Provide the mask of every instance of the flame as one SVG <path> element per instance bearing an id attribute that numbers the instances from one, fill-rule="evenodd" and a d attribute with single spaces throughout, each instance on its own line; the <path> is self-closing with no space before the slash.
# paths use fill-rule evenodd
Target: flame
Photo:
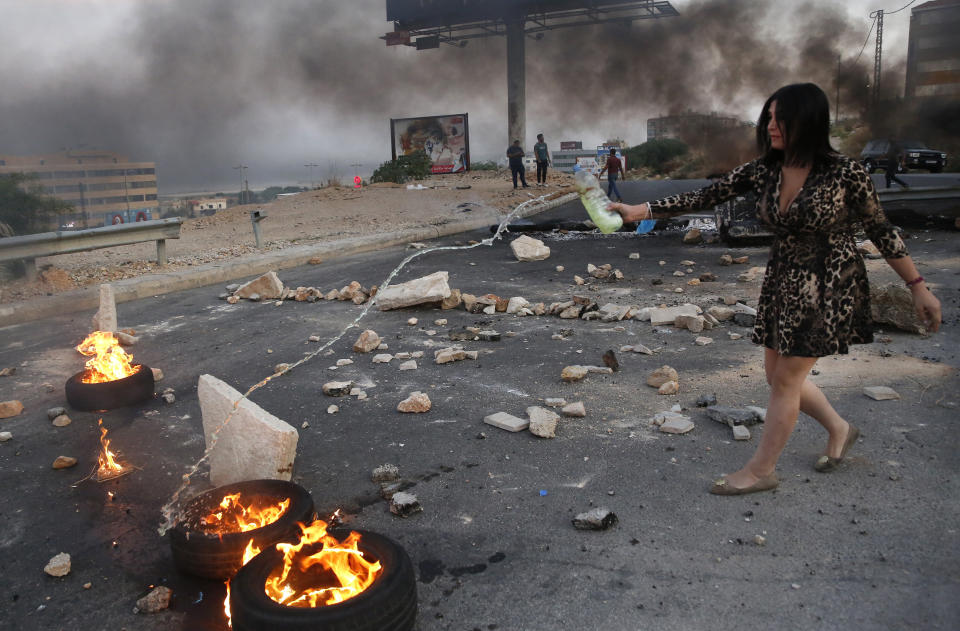
<path id="1" fill-rule="evenodd" d="M 274 522 L 288 509 L 291 502 L 290 498 L 281 501 L 275 505 L 259 508 L 255 507 L 256 499 L 250 499 L 245 507 L 239 500 L 241 494 L 239 493 L 225 495 L 217 509 L 202 518 L 201 523 L 206 528 L 214 529 L 218 532 L 245 532 L 263 527 Z"/>
<path id="2" fill-rule="evenodd" d="M 110 441 L 106 439 L 107 431 L 103 426 L 102 418 L 97 421 L 100 428 L 101 434 L 100 440 L 102 449 L 98 459 L 98 468 L 96 474 L 98 479 L 106 479 L 110 477 L 115 477 L 125 471 L 125 467 L 115 459 L 116 454 L 109 449 Z"/>
<path id="3" fill-rule="evenodd" d="M 246 565 L 251 559 L 258 555 L 260 551 L 259 547 L 254 546 L 254 540 L 251 538 L 246 547 L 243 556 L 242 565 Z M 226 596 L 224 602 L 224 611 L 227 621 L 228 627 L 232 628 L 232 618 L 230 610 L 230 580 L 225 582 L 226 588 Z"/>
<path id="4" fill-rule="evenodd" d="M 133 375 L 140 370 L 141 366 L 131 366 L 133 356 L 125 352 L 120 346 L 112 332 L 95 331 L 86 337 L 76 348 L 81 354 L 92 358 L 85 363 L 86 369 L 81 380 L 84 383 L 99 383 L 117 380 Z"/>
<path id="5" fill-rule="evenodd" d="M 352 531 L 342 543 L 327 533 L 327 523 L 318 519 L 308 526 L 298 523 L 303 533 L 299 544 L 280 543 L 275 547 L 284 554 L 283 567 L 273 572 L 265 582 L 265 592 L 273 600 L 283 605 L 295 607 L 316 607 L 338 603 L 357 595 L 371 585 L 382 569 L 379 561 L 368 561 L 358 547 L 360 534 Z M 319 543 L 321 547 L 318 551 L 310 553 L 302 550 L 309 545 L 312 551 Z"/>

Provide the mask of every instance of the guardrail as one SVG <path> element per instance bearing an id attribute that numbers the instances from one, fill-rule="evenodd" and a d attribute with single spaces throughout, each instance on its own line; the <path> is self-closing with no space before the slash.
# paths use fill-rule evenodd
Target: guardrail
<path id="1" fill-rule="evenodd" d="M 60 231 L 5 238 L 0 239 L 0 261 L 25 260 L 26 266 L 27 278 L 33 280 L 37 275 L 36 258 L 131 244 L 149 241 L 157 241 L 157 262 L 161 265 L 167 264 L 166 251 L 166 239 L 179 239 L 182 218 L 177 217 L 158 220 L 152 220 L 77 231 Z"/>

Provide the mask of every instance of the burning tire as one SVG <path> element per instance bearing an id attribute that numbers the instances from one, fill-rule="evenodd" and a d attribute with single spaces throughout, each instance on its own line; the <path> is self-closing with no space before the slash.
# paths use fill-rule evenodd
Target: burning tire
<path id="1" fill-rule="evenodd" d="M 279 480 L 252 480 L 219 487 L 196 497 L 186 506 L 180 519 L 171 531 L 171 546 L 175 565 L 182 572 L 196 576 L 224 581 L 233 577 L 243 564 L 244 549 L 252 539 L 253 545 L 261 549 L 295 537 L 298 533 L 297 522 L 310 522 L 314 516 L 314 506 L 312 498 L 304 488 L 291 482 Z M 236 493 L 250 498 L 265 497 L 278 500 L 290 500 L 289 505 L 279 518 L 263 527 L 243 532 L 205 532 L 196 524 L 201 517 L 215 510 L 224 497 Z"/>
<path id="2" fill-rule="evenodd" d="M 380 562 L 384 569 L 367 589 L 343 602 L 315 608 L 286 606 L 274 601 L 265 592 L 265 585 L 268 578 L 282 563 L 283 554 L 274 547 L 265 550 L 243 567 L 231 581 L 231 599 L 230 606 L 234 631 L 274 631 L 278 629 L 293 631 L 408 631 L 413 628 L 417 614 L 417 600 L 415 576 L 412 564 L 404 549 L 386 537 L 367 531 L 357 531 L 361 535 L 358 547 L 366 557 Z M 346 532 L 331 533 L 339 539 L 346 537 Z"/>
<path id="3" fill-rule="evenodd" d="M 68 402 L 73 409 L 83 411 L 106 410 L 137 404 L 150 399 L 154 393 L 154 382 L 152 370 L 148 366 L 133 364 L 140 367 L 133 375 L 115 380 L 96 383 L 84 383 L 82 380 L 86 371 L 79 372 L 70 377 L 65 384 L 65 393 Z"/>

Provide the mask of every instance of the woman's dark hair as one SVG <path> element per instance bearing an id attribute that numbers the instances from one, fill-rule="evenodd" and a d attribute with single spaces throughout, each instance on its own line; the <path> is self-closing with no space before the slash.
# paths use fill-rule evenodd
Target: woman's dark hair
<path id="1" fill-rule="evenodd" d="M 756 134 L 758 147 L 766 163 L 780 162 L 793 166 L 812 166 L 828 160 L 835 151 L 830 144 L 830 108 L 826 94 L 814 83 L 784 85 L 766 100 L 758 120 Z M 776 116 L 782 130 L 786 151 L 773 149 L 767 128 L 770 118 L 769 107 L 776 100 Z"/>

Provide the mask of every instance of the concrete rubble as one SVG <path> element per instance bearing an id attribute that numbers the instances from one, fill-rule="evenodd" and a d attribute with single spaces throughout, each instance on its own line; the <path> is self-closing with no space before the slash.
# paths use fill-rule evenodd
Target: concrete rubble
<path id="1" fill-rule="evenodd" d="M 134 613 L 146 613 L 148 614 L 160 612 L 168 608 L 173 593 L 171 589 L 165 586 L 157 586 L 148 594 L 137 601 Z"/>
<path id="2" fill-rule="evenodd" d="M 541 240 L 535 239 L 526 235 L 522 235 L 510 243 L 511 250 L 518 261 L 525 262 L 544 260 L 550 256 L 550 248 L 544 244 Z"/>
<path id="3" fill-rule="evenodd" d="M 206 445 L 209 451 L 210 482 L 217 486 L 253 479 L 291 480 L 299 435 L 297 429 L 266 411 L 224 382 L 205 373 L 198 378 L 198 392 Z"/>
<path id="4" fill-rule="evenodd" d="M 0 419 L 4 419 L 11 418 L 20 414 L 24 409 L 23 403 L 18 400 L 10 400 L 8 401 L 0 402 Z"/>
<path id="5" fill-rule="evenodd" d="M 428 412 L 431 408 L 432 404 L 427 394 L 419 391 L 415 391 L 397 405 L 397 411 L 405 413 L 421 413 Z"/>
<path id="6" fill-rule="evenodd" d="M 588 511 L 577 515 L 572 519 L 572 523 L 575 528 L 579 530 L 605 530 L 616 524 L 618 520 L 617 516 L 607 508 L 598 507 Z"/>
<path id="7" fill-rule="evenodd" d="M 254 300 L 253 296 L 257 296 L 256 300 L 266 299 L 267 300 L 273 300 L 280 299 L 284 291 L 284 286 L 282 282 L 274 271 L 270 271 L 256 279 L 248 282 L 242 285 L 234 291 L 233 295 L 239 298 L 244 298 Z"/>
<path id="8" fill-rule="evenodd" d="M 544 438 L 554 438 L 559 419 L 559 415 L 552 411 L 542 407 L 536 406 L 530 406 L 526 410 L 529 420 L 528 428 L 531 434 Z"/>
<path id="9" fill-rule="evenodd" d="M 50 559 L 44 568 L 44 572 L 49 575 L 55 577 L 63 577 L 70 573 L 71 569 L 71 556 L 67 553 L 61 552 Z"/>
<path id="10" fill-rule="evenodd" d="M 400 517 L 407 517 L 423 510 L 416 496 L 407 492 L 398 492 L 392 495 L 390 509 L 391 513 Z"/>
<path id="11" fill-rule="evenodd" d="M 381 339 L 375 331 L 368 329 L 362 332 L 352 347 L 354 352 L 361 353 L 367 353 L 376 349 L 381 344 Z"/>
<path id="12" fill-rule="evenodd" d="M 516 417 L 505 412 L 498 412 L 493 414 L 489 415 L 484 418 L 484 423 L 512 432 L 518 432 L 528 428 L 529 424 L 529 420 Z"/>
<path id="13" fill-rule="evenodd" d="M 863 393 L 870 398 L 878 401 L 891 400 L 898 400 L 902 397 L 896 391 L 889 387 L 885 386 L 868 386 L 863 388 Z"/>
<path id="14" fill-rule="evenodd" d="M 429 275 L 400 284 L 390 285 L 376 294 L 377 307 L 382 311 L 402 308 L 422 304 L 440 302 L 451 295 L 451 290 L 448 284 L 448 271 L 439 271 Z"/>
<path id="15" fill-rule="evenodd" d="M 98 310 L 94 315 L 91 322 L 93 330 L 117 333 L 118 329 L 118 322 L 114 287 L 110 284 L 101 284 L 99 287 L 99 306 Z"/>
<path id="16" fill-rule="evenodd" d="M 888 284 L 884 285 L 871 285 L 870 300 L 872 320 L 878 324 L 892 326 L 904 331 L 922 334 L 926 334 L 926 330 L 916 313 L 913 303 L 911 291 L 899 284 Z"/>
<path id="17" fill-rule="evenodd" d="M 581 418 L 586 416 L 585 404 L 581 401 L 577 401 L 563 406 L 560 413 L 567 417 L 579 417 Z"/>
<path id="18" fill-rule="evenodd" d="M 737 425 L 754 425 L 763 422 L 764 418 L 762 414 L 759 413 L 757 408 L 752 409 L 728 407 L 724 406 L 713 405 L 706 408 L 706 413 L 711 420 L 733 427 Z"/>

